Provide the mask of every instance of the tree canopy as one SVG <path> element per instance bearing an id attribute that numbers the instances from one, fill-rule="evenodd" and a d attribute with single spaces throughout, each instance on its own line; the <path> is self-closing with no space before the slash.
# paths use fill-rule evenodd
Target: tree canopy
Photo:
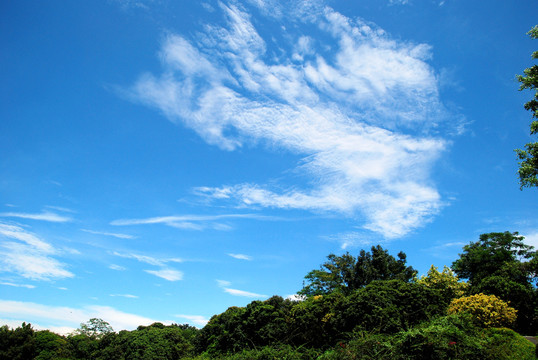
<path id="1" fill-rule="evenodd" d="M 497 296 L 518 309 L 518 316 L 516 326 L 520 331 L 529 331 L 538 327 L 538 292 L 532 284 L 537 281 L 538 252 L 531 246 L 524 243 L 524 237 L 515 232 L 495 232 L 480 235 L 479 241 L 465 245 L 459 259 L 453 262 L 452 268 L 459 277 L 469 280 L 470 286 L 469 292 L 474 294 L 483 293 Z"/>
<path id="2" fill-rule="evenodd" d="M 520 187 L 538 187 L 538 141 L 525 144 L 525 149 L 517 149 L 515 150 L 520 160 L 518 170 L 520 181 Z M 524 70 L 524 75 L 518 75 L 517 78 L 520 83 L 520 90 L 530 89 L 535 91 L 534 98 L 523 105 L 525 109 L 531 111 L 533 119 L 538 119 L 538 64 Z M 531 121 L 530 134 L 534 135 L 538 134 L 538 120 Z M 538 39 L 538 25 L 535 25 L 528 33 L 532 39 Z M 532 55 L 532 59 L 538 59 L 538 51 L 534 51 Z"/>
<path id="3" fill-rule="evenodd" d="M 310 271 L 305 277 L 308 284 L 299 291 L 299 294 L 309 296 L 321 295 L 336 292 L 340 292 L 347 294 L 355 290 L 363 287 L 375 280 L 388 280 L 397 279 L 406 282 L 411 280 L 416 275 L 416 271 L 410 266 L 406 266 L 406 257 L 405 253 L 401 252 L 397 254 L 398 259 L 395 258 L 379 245 L 372 247 L 370 253 L 362 249 L 356 259 L 348 252 L 340 256 L 331 253 L 328 257 L 328 261 L 321 265 L 320 269 Z"/>

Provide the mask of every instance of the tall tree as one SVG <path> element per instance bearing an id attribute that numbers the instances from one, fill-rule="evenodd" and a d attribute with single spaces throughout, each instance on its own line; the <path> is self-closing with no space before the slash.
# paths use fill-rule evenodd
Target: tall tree
<path id="1" fill-rule="evenodd" d="M 495 232 L 481 235 L 479 241 L 470 243 L 464 247 L 459 259 L 453 262 L 452 269 L 461 278 L 470 280 L 470 292 L 475 294 L 482 293 L 495 295 L 508 302 L 519 311 L 516 326 L 519 331 L 534 332 L 538 330 L 538 292 L 532 284 L 537 281 L 538 253 L 533 247 L 523 243 L 524 237 L 515 232 Z"/>
<path id="2" fill-rule="evenodd" d="M 520 188 L 527 187 L 538 187 L 538 142 L 530 142 L 525 145 L 525 149 L 515 149 L 520 160 L 519 165 Z M 538 119 L 538 66 L 538 64 L 524 70 L 524 75 L 517 75 L 518 82 L 521 82 L 520 90 L 529 89 L 535 91 L 534 98 L 523 105 L 525 109 L 531 111 L 533 118 Z M 535 120 L 531 122 L 530 131 L 531 135 L 538 135 L 538 120 Z M 528 33 L 532 39 L 538 39 L 538 25 L 535 25 Z M 538 51 L 534 51 L 532 55 L 532 59 L 538 59 Z"/>
<path id="3" fill-rule="evenodd" d="M 395 258 L 379 245 L 371 247 L 371 253 L 362 250 L 356 258 L 347 252 L 340 256 L 331 253 L 328 257 L 328 261 L 321 265 L 320 269 L 310 271 L 305 277 L 308 284 L 303 287 L 298 293 L 302 295 L 310 296 L 327 294 L 333 292 L 340 292 L 344 294 L 348 294 L 355 290 L 363 287 L 375 280 L 387 280 L 398 279 L 406 282 L 412 279 L 416 274 L 416 270 L 409 266 L 406 266 L 406 257 L 405 253 L 401 252 L 397 254 L 398 259 Z"/>

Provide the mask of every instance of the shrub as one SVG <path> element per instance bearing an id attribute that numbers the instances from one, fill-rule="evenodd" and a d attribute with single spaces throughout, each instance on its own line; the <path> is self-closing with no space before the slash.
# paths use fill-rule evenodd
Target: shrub
<path id="1" fill-rule="evenodd" d="M 511 329 L 503 328 L 490 328 L 484 330 L 485 339 L 484 354 L 484 358 L 490 359 L 509 360 L 533 360 L 536 358 L 534 353 L 535 345 Z"/>
<path id="2" fill-rule="evenodd" d="M 518 311 L 511 307 L 505 302 L 499 298 L 493 295 L 486 295 L 481 293 L 479 294 L 473 295 L 456 299 L 452 301 L 448 309 L 448 314 L 457 314 L 466 313 L 470 314 L 476 325 L 486 328 L 495 327 L 509 327 L 515 322 Z"/>

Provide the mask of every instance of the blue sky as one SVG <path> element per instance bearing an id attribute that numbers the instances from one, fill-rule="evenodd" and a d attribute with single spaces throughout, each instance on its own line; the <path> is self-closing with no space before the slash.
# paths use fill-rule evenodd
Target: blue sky
<path id="1" fill-rule="evenodd" d="M 329 253 L 358 252 L 379 243 L 393 254 L 404 250 L 410 264 L 423 275 L 432 264 L 441 267 L 455 260 L 463 245 L 476 240 L 481 232 L 518 231 L 532 244 L 538 246 L 537 189 L 519 190 L 515 149 L 532 140 L 529 134 L 530 115 L 522 106 L 533 94 L 519 91 L 515 76 L 532 65 L 531 52 L 538 47 L 525 33 L 536 24 L 536 1 L 490 1 L 486 8 L 481 2 L 461 0 L 268 1 L 93 1 L 3 2 L 0 6 L 1 71 L 0 149 L 0 322 L 14 327 L 24 321 L 65 334 L 93 316 L 107 320 L 117 331 L 156 321 L 203 325 L 215 313 L 274 295 L 288 296 L 301 289 L 304 274 L 322 264 Z"/>

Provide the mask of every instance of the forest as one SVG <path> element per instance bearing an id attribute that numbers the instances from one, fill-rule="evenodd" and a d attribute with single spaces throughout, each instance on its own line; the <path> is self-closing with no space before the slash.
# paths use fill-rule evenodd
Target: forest
<path id="1" fill-rule="evenodd" d="M 13 329 L 5 325 L 0 328 L 0 359 L 119 359 L 389 359 L 537 359 L 538 352 L 529 335 L 538 336 L 538 251 L 524 242 L 524 237 L 515 232 L 483 233 L 477 241 L 464 246 L 458 259 L 440 271 L 433 265 L 425 275 L 418 277 L 415 269 L 407 264 L 405 253 L 400 252 L 395 257 L 379 245 L 371 247 L 370 251 L 361 250 L 357 256 L 348 253 L 338 256 L 331 253 L 322 265 L 305 276 L 304 286 L 293 299 L 274 296 L 264 301 L 254 301 L 243 307 L 231 307 L 211 319 L 202 329 L 186 325 L 156 323 L 131 331 L 123 330 L 116 333 L 104 319 L 91 319 L 71 334 L 62 336 L 47 330 L 35 330 L 29 323 Z"/>

